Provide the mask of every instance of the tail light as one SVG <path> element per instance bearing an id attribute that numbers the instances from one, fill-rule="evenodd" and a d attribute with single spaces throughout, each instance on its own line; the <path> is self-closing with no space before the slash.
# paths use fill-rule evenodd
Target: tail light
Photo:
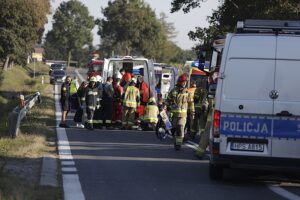
<path id="1" fill-rule="evenodd" d="M 213 137 L 214 137 L 218 138 L 220 135 L 220 122 L 221 112 L 217 110 L 214 111 L 213 120 Z"/>

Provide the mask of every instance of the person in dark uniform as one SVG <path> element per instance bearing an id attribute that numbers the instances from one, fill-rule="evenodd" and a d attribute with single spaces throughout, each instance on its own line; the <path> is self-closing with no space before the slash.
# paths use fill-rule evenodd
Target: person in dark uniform
<path id="1" fill-rule="evenodd" d="M 113 99 L 113 95 L 114 91 L 112 83 L 113 83 L 113 79 L 112 77 L 108 77 L 106 82 L 103 87 L 103 94 L 102 98 L 103 107 L 102 111 L 103 117 L 103 123 L 108 129 L 112 128 L 112 117 Z"/>
<path id="2" fill-rule="evenodd" d="M 82 82 L 76 93 L 76 112 L 74 116 L 74 122 L 76 122 L 76 126 L 79 127 L 84 128 L 84 125 L 82 124 L 83 120 L 84 112 L 84 107 L 83 103 L 85 99 L 85 91 L 88 85 L 88 83 L 86 82 Z"/>
<path id="3" fill-rule="evenodd" d="M 59 127 L 68 128 L 70 127 L 66 124 L 66 120 L 69 110 L 70 112 L 70 89 L 71 77 L 69 76 L 67 76 L 64 83 L 62 84 L 61 89 L 61 96 L 60 100 L 62 112 L 62 116 L 61 121 L 59 125 Z"/>

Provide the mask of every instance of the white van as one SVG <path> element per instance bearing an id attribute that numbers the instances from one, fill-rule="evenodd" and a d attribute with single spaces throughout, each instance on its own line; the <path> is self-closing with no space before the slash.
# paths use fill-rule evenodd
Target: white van
<path id="1" fill-rule="evenodd" d="M 221 180 L 224 168 L 248 168 L 272 170 L 299 169 L 300 165 L 300 71 L 300 21 L 281 21 L 248 20 L 238 23 L 238 33 L 227 34 L 219 75 L 215 99 L 215 107 L 210 137 L 210 178 Z"/>

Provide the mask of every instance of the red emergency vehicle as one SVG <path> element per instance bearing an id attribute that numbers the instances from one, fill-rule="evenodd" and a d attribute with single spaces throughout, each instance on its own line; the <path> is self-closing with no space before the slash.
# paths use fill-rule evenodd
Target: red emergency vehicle
<path id="1" fill-rule="evenodd" d="M 102 78 L 103 74 L 102 75 L 103 71 L 103 65 L 104 61 L 102 60 L 96 60 L 94 59 L 90 61 L 87 66 L 88 68 L 88 70 L 87 75 L 88 81 L 90 77 L 100 75 Z"/>

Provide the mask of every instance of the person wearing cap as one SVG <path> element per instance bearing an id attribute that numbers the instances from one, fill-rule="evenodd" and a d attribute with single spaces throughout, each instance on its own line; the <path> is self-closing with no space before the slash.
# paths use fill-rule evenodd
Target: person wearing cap
<path id="1" fill-rule="evenodd" d="M 103 90 L 102 77 L 99 75 L 97 75 L 96 78 L 96 86 L 98 89 L 98 93 L 99 97 L 100 107 L 96 108 L 95 113 L 94 111 L 93 123 L 93 127 L 97 129 L 98 129 L 102 128 L 103 122 L 102 116 L 103 112 L 102 110 L 103 108 L 103 103 L 102 99 L 103 95 Z"/>
<path id="2" fill-rule="evenodd" d="M 145 111 L 145 113 L 142 119 L 143 121 L 143 122 L 147 123 L 151 126 L 154 131 L 158 120 L 159 111 L 154 97 L 150 97 L 152 98 L 149 98 Z"/>
<path id="3" fill-rule="evenodd" d="M 175 136 L 174 146 L 175 150 L 180 150 L 183 142 L 184 133 L 184 129 L 186 124 L 188 109 L 191 114 L 194 114 L 194 104 L 192 96 L 188 91 L 186 88 L 187 83 L 188 79 L 186 74 L 181 74 L 178 79 L 176 86 L 172 89 L 168 95 L 166 103 L 167 104 L 167 108 L 172 114 L 172 127 L 173 127 L 171 131 Z"/>
<path id="4" fill-rule="evenodd" d="M 139 106 L 140 100 L 140 94 L 138 88 L 135 87 L 136 81 L 137 83 L 136 78 L 133 77 L 130 81 L 128 86 L 123 96 L 123 108 L 122 125 L 122 129 L 131 129 L 134 124 L 136 108 Z"/>
<path id="5" fill-rule="evenodd" d="M 85 96 L 84 101 L 86 105 L 87 119 L 86 124 L 86 128 L 90 130 L 92 130 L 94 129 L 93 124 L 93 119 L 95 110 L 100 108 L 100 97 L 99 90 L 96 85 L 96 77 L 91 77 L 89 83 L 89 84 L 85 92 Z"/>
<path id="6" fill-rule="evenodd" d="M 85 98 L 85 91 L 88 85 L 88 83 L 84 81 L 83 81 L 79 87 L 76 94 L 76 100 L 77 106 L 76 112 L 74 116 L 74 122 L 76 122 L 76 126 L 82 128 L 84 128 L 84 125 L 82 124 L 83 120 L 84 108 L 84 103 L 83 105 Z"/>

